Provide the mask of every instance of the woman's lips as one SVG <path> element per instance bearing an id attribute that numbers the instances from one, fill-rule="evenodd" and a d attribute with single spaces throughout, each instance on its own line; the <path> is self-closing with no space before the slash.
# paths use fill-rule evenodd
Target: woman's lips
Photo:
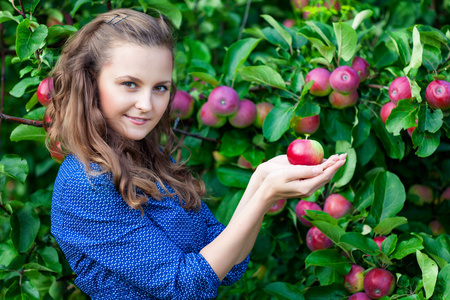
<path id="1" fill-rule="evenodd" d="M 138 125 L 142 125 L 146 123 L 149 119 L 143 118 L 132 117 L 127 115 L 124 116 L 134 124 Z"/>

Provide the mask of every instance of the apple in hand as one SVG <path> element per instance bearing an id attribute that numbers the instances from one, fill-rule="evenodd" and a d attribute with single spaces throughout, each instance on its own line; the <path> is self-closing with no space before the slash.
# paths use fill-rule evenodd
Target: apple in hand
<path id="1" fill-rule="evenodd" d="M 233 114 L 238 110 L 240 102 L 239 97 L 237 93 L 233 88 L 226 86 L 218 86 L 212 90 L 208 97 L 207 104 L 208 102 L 211 112 L 217 116 L 222 117 L 229 116 Z"/>
<path id="2" fill-rule="evenodd" d="M 399 100 L 408 99 L 412 98 L 411 87 L 407 77 L 398 77 L 392 81 L 389 86 L 389 99 L 397 105 L 399 101 Z"/>
<path id="3" fill-rule="evenodd" d="M 370 64 L 363 58 L 356 56 L 355 56 L 352 61 L 352 65 L 351 66 L 354 70 L 358 72 L 360 78 L 360 82 L 362 82 L 366 80 L 369 75 L 370 71 L 369 70 Z"/>
<path id="4" fill-rule="evenodd" d="M 432 80 L 428 85 L 426 89 L 426 99 L 429 105 L 434 108 L 444 110 L 450 109 L 450 82 L 443 80 Z"/>
<path id="5" fill-rule="evenodd" d="M 380 117 L 383 123 L 386 124 L 386 122 L 392 110 L 397 106 L 393 101 L 388 101 L 390 102 L 385 103 L 382 107 L 380 111 Z"/>
<path id="6" fill-rule="evenodd" d="M 348 94 L 342 94 L 336 91 L 333 91 L 329 96 L 329 101 L 332 107 L 339 109 L 342 109 L 353 106 L 355 105 L 358 99 L 358 94 L 357 90 L 354 91 Z"/>
<path id="7" fill-rule="evenodd" d="M 210 109 L 208 102 L 205 102 L 202 106 L 200 110 L 198 112 L 198 117 L 203 124 L 210 127 L 218 128 L 224 125 L 225 124 L 227 119 L 224 117 L 219 117 L 214 114 Z"/>
<path id="8" fill-rule="evenodd" d="M 254 126 L 258 128 L 262 128 L 264 121 L 267 115 L 274 107 L 274 105 L 268 102 L 261 102 L 256 104 L 256 117 L 254 122 Z"/>
<path id="9" fill-rule="evenodd" d="M 327 213 L 334 218 L 337 219 L 341 218 L 350 212 L 350 211 L 353 207 L 351 203 L 343 196 L 339 194 L 330 194 L 326 199 L 324 205 L 323 211 Z"/>
<path id="10" fill-rule="evenodd" d="M 186 119 L 189 118 L 192 114 L 194 110 L 194 101 L 192 97 L 188 92 L 181 90 L 177 90 L 173 100 L 171 104 L 171 117 L 174 118 Z"/>
<path id="11" fill-rule="evenodd" d="M 350 272 L 344 276 L 344 286 L 350 293 L 354 293 L 363 291 L 364 287 L 363 286 L 364 274 L 365 270 L 362 266 L 354 264 L 353 265 L 352 263 Z"/>
<path id="12" fill-rule="evenodd" d="M 289 162 L 294 165 L 317 165 L 323 162 L 324 155 L 324 151 L 322 145 L 318 142 L 314 140 L 304 139 L 296 139 L 290 143 L 287 149 L 287 157 Z"/>
<path id="13" fill-rule="evenodd" d="M 44 106 L 48 106 L 51 102 L 52 99 L 51 94 L 53 91 L 53 77 L 49 77 L 44 79 L 40 82 L 40 83 L 37 90 L 36 95 L 39 102 Z"/>
<path id="14" fill-rule="evenodd" d="M 324 234 L 316 227 L 314 226 L 308 230 L 306 238 L 307 247 L 312 251 L 321 250 L 329 248 L 333 246 L 333 242 Z"/>
<path id="15" fill-rule="evenodd" d="M 316 116 L 302 117 L 293 117 L 291 120 L 290 125 L 294 132 L 298 133 L 299 134 L 312 134 L 318 130 L 320 123 L 320 119 L 319 115 L 314 115 Z"/>
<path id="16" fill-rule="evenodd" d="M 332 89 L 342 94 L 349 94 L 355 91 L 358 87 L 360 83 L 360 79 L 359 75 L 356 70 L 349 66 L 340 66 L 335 69 L 331 74 L 329 79 Z"/>
<path id="17" fill-rule="evenodd" d="M 432 188 L 426 185 L 420 184 L 413 184 L 408 190 L 408 194 L 411 194 L 416 196 L 419 198 L 419 202 L 415 203 L 416 204 L 420 206 L 421 206 L 425 203 L 432 203 L 434 199 L 433 191 Z"/>
<path id="18" fill-rule="evenodd" d="M 307 83 L 311 81 L 315 81 L 314 82 L 309 91 L 312 95 L 321 97 L 322 96 L 326 96 L 330 94 L 332 90 L 329 79 L 331 74 L 327 69 L 323 68 L 317 68 L 310 70 L 307 74 L 305 78 L 305 83 Z"/>
<path id="19" fill-rule="evenodd" d="M 321 207 L 315 202 L 311 202 L 304 200 L 300 200 L 296 205 L 295 209 L 295 213 L 300 222 L 305 226 L 310 227 L 312 227 L 312 223 L 304 218 L 303 216 L 307 215 L 306 214 L 306 210 L 311 210 L 322 211 Z"/>
<path id="20" fill-rule="evenodd" d="M 287 201 L 286 199 L 280 199 L 270 208 L 266 214 L 269 215 L 276 215 L 282 212 L 286 205 Z"/>
<path id="21" fill-rule="evenodd" d="M 392 273 L 385 269 L 379 268 L 374 268 L 366 273 L 363 283 L 364 288 L 365 292 L 370 298 L 375 299 L 379 299 L 385 296 L 389 296 L 394 292 L 395 286 L 395 278 Z"/>
<path id="22" fill-rule="evenodd" d="M 363 292 L 360 292 L 356 293 L 352 295 L 347 299 L 349 300 L 371 300 L 367 294 Z"/>
<path id="23" fill-rule="evenodd" d="M 229 121 L 232 126 L 238 128 L 244 128 L 249 126 L 255 121 L 257 113 L 256 107 L 254 103 L 250 100 L 246 99 L 244 99 L 240 102 L 238 110 L 233 114 L 233 115 L 229 117 Z"/>

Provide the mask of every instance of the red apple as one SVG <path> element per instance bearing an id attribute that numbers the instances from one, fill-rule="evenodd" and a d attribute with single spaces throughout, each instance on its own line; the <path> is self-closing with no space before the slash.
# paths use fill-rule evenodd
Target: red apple
<path id="1" fill-rule="evenodd" d="M 314 226 L 308 230 L 306 238 L 307 247 L 312 251 L 321 250 L 329 248 L 333 246 L 333 242 L 324 234 L 316 227 Z"/>
<path id="2" fill-rule="evenodd" d="M 295 20 L 293 19 L 287 19 L 283 21 L 282 25 L 288 28 L 292 28 L 295 24 Z"/>
<path id="3" fill-rule="evenodd" d="M 358 94 L 357 90 L 354 91 L 348 94 L 342 94 L 336 91 L 333 91 L 329 96 L 329 101 L 332 107 L 339 109 L 342 109 L 353 106 L 355 105 L 358 99 Z"/>
<path id="4" fill-rule="evenodd" d="M 293 131 L 299 134 L 312 134 L 316 132 L 319 127 L 320 123 L 320 119 L 319 115 L 314 115 L 316 116 L 302 117 L 295 117 L 291 119 L 290 126 L 292 127 Z"/>
<path id="5" fill-rule="evenodd" d="M 412 98 L 411 87 L 407 77 L 397 77 L 397 78 L 393 80 L 389 86 L 389 99 L 397 105 L 399 101 L 399 100 L 408 99 Z"/>
<path id="6" fill-rule="evenodd" d="M 382 106 L 382 107 L 380 111 L 380 117 L 383 123 L 386 124 L 386 120 L 387 120 L 392 110 L 397 106 L 394 102 L 390 101 L 386 103 Z"/>
<path id="7" fill-rule="evenodd" d="M 420 184 L 413 184 L 408 190 L 408 194 L 416 195 L 419 199 L 419 203 L 415 203 L 420 206 L 424 204 L 425 203 L 432 203 L 434 200 L 433 189 L 430 187 L 426 185 Z"/>
<path id="8" fill-rule="evenodd" d="M 447 187 L 441 194 L 440 199 L 439 197 L 440 202 L 443 202 L 445 200 L 450 200 L 450 187 Z"/>
<path id="9" fill-rule="evenodd" d="M 54 161 L 55 161 L 60 164 L 63 162 L 65 157 L 61 154 L 62 150 L 62 148 L 60 142 L 57 142 L 54 147 L 53 146 L 50 150 L 50 154 Z"/>
<path id="10" fill-rule="evenodd" d="M 171 104 L 171 114 L 172 118 L 176 118 L 185 119 L 190 118 L 194 110 L 194 101 L 192 97 L 188 92 L 181 90 L 177 90 L 177 91 Z"/>
<path id="11" fill-rule="evenodd" d="M 269 215 L 276 215 L 282 212 L 286 205 L 287 201 L 286 199 L 280 199 L 270 208 L 266 214 Z"/>
<path id="12" fill-rule="evenodd" d="M 274 107 L 274 105 L 268 102 L 261 102 L 256 104 L 256 117 L 254 122 L 254 126 L 258 128 L 262 128 L 264 121 L 267 115 Z"/>
<path id="13" fill-rule="evenodd" d="M 240 155 L 237 162 L 238 166 L 245 169 L 252 169 L 252 166 L 250 162 L 246 159 L 245 158 L 243 155 Z"/>
<path id="14" fill-rule="evenodd" d="M 363 286 L 364 274 L 365 270 L 362 266 L 354 264 L 353 265 L 352 263 L 350 272 L 344 276 L 344 286 L 350 293 L 354 293 L 363 291 L 364 287 Z"/>
<path id="15" fill-rule="evenodd" d="M 331 74 L 329 79 L 332 89 L 342 94 L 349 94 L 355 91 L 358 87 L 360 83 L 360 78 L 358 72 L 349 66 L 340 66 L 335 69 Z"/>
<path id="16" fill-rule="evenodd" d="M 407 131 L 410 137 L 411 137 L 413 132 L 417 127 L 418 126 L 415 126 L 407 128 Z M 416 124 L 419 122 L 417 121 L 419 120 L 415 119 Z"/>
<path id="17" fill-rule="evenodd" d="M 447 233 L 446 232 L 446 231 L 442 225 L 438 220 L 434 220 L 430 221 L 429 225 L 428 225 L 431 230 L 433 235 L 438 235 Z"/>
<path id="18" fill-rule="evenodd" d="M 290 143 L 287 149 L 287 156 L 290 163 L 296 165 L 317 165 L 323 162 L 324 152 L 322 145 L 318 142 L 314 140 L 302 139 L 296 139 Z"/>
<path id="19" fill-rule="evenodd" d="M 224 125 L 225 124 L 227 119 L 223 117 L 219 117 L 214 114 L 210 109 L 208 102 L 207 102 L 202 105 L 202 106 L 198 113 L 198 117 L 203 124 L 211 127 L 218 128 Z"/>
<path id="20" fill-rule="evenodd" d="M 305 83 L 307 83 L 311 81 L 315 81 L 314 82 L 309 91 L 312 95 L 317 96 L 326 96 L 330 94 L 332 90 L 331 88 L 329 79 L 331 74 L 327 69 L 323 68 L 317 68 L 310 70 L 307 74 L 305 78 Z"/>
<path id="21" fill-rule="evenodd" d="M 373 240 L 378 246 L 381 252 L 381 246 L 382 242 L 387 238 L 384 236 L 380 236 L 373 238 Z"/>
<path id="22" fill-rule="evenodd" d="M 391 295 L 394 291 L 396 282 L 395 283 L 395 278 L 392 273 L 387 270 L 379 268 L 374 268 L 366 273 L 363 283 L 365 292 L 370 298 L 375 299 L 379 299 L 385 296 Z"/>
<path id="23" fill-rule="evenodd" d="M 324 205 L 323 211 L 327 213 L 334 218 L 337 219 L 341 218 L 350 212 L 350 211 L 353 207 L 351 203 L 343 196 L 339 194 L 330 194 L 326 199 Z"/>
<path id="24" fill-rule="evenodd" d="M 434 108 L 444 110 L 450 109 L 450 82 L 443 80 L 434 80 L 429 83 L 426 89 L 426 99 L 429 105 Z"/>
<path id="25" fill-rule="evenodd" d="M 53 91 L 53 77 L 50 77 L 43 79 L 40 83 L 37 90 L 36 95 L 39 102 L 44 106 L 48 106 L 51 102 L 51 94 Z"/>
<path id="26" fill-rule="evenodd" d="M 359 293 L 354 294 L 349 297 L 348 300 L 371 300 L 367 294 L 363 292 L 359 292 Z"/>
<path id="27" fill-rule="evenodd" d="M 312 227 L 312 223 L 304 218 L 303 216 L 307 215 L 306 214 L 306 210 L 311 210 L 322 211 L 321 207 L 316 203 L 315 202 L 311 202 L 304 200 L 300 200 L 296 205 L 295 209 L 295 213 L 300 222 L 305 226 L 310 227 Z"/>
<path id="28" fill-rule="evenodd" d="M 352 65 L 351 66 L 354 70 L 358 72 L 360 78 L 360 82 L 362 82 L 366 80 L 370 73 L 369 69 L 370 65 L 365 59 L 357 56 L 355 56 L 352 61 Z"/>
<path id="29" fill-rule="evenodd" d="M 208 103 L 211 111 L 217 116 L 222 117 L 229 116 L 233 114 L 238 110 L 240 102 L 239 97 L 237 93 L 233 88 L 226 86 L 218 86 L 212 90 L 208 97 L 207 103 Z"/>
<path id="30" fill-rule="evenodd" d="M 252 101 L 247 99 L 242 99 L 244 100 L 240 101 L 239 107 L 237 111 L 233 115 L 229 117 L 229 121 L 231 125 L 237 128 L 244 128 L 249 126 L 255 121 L 257 113 L 257 110 L 255 105 Z"/>
<path id="31" fill-rule="evenodd" d="M 338 0 L 324 0 L 324 6 L 329 9 L 332 7 L 333 8 L 338 11 L 340 10 L 340 4 Z"/>

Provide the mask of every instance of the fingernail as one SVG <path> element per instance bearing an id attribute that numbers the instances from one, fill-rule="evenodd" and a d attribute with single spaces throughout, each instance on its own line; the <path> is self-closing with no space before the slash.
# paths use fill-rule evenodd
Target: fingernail
<path id="1" fill-rule="evenodd" d="M 343 153 L 345 154 L 341 154 L 339 157 L 340 160 L 345 160 L 347 155 L 347 153 Z"/>
<path id="2" fill-rule="evenodd" d="M 323 168 L 319 167 L 313 167 L 312 170 L 313 175 L 317 175 L 323 172 Z"/>

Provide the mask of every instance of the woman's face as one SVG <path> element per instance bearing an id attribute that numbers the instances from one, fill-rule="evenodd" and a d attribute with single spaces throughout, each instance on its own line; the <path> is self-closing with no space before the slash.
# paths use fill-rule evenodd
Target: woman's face
<path id="1" fill-rule="evenodd" d="M 109 61 L 101 68 L 98 80 L 98 84 L 100 100 L 100 107 L 106 118 L 108 125 L 126 138 L 133 140 L 141 140 L 157 125 L 167 108 L 169 102 L 173 68 L 171 51 L 162 47 L 150 47 L 129 43 L 122 43 L 115 46 L 111 49 Z"/>

